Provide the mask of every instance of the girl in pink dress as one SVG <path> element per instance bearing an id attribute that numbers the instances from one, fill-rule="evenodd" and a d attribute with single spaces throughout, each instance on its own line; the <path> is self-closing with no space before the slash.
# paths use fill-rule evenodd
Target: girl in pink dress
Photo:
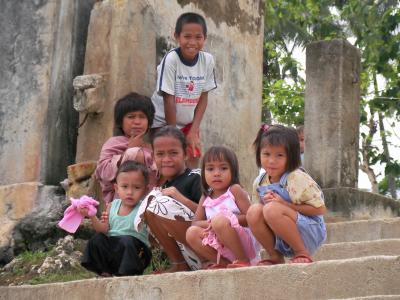
<path id="1" fill-rule="evenodd" d="M 239 267 L 250 266 L 252 261 L 255 261 L 256 256 L 255 241 L 247 225 L 245 216 L 250 205 L 248 194 L 240 187 L 238 163 L 236 156 L 233 151 L 225 147 L 211 147 L 204 155 L 202 163 L 202 179 L 203 195 L 201 199 L 192 222 L 192 226 L 187 230 L 186 237 L 187 241 L 194 251 L 201 257 L 212 263 L 205 268 L 211 269 L 224 268 L 235 268 Z"/>

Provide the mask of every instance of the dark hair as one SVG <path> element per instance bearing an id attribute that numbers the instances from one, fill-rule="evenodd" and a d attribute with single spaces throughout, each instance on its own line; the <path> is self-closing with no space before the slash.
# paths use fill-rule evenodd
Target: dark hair
<path id="1" fill-rule="evenodd" d="M 172 126 L 168 125 L 168 126 L 163 127 L 156 131 L 153 135 L 151 139 L 151 143 L 153 150 L 154 148 L 154 143 L 155 139 L 161 137 L 166 136 L 170 136 L 177 139 L 181 143 L 183 151 L 186 154 L 187 143 L 185 135 L 183 134 L 181 130 L 180 130 L 174 126 Z"/>
<path id="2" fill-rule="evenodd" d="M 117 178 L 120 173 L 130 172 L 132 171 L 141 172 L 145 180 L 145 184 L 148 185 L 149 183 L 149 173 L 147 167 L 143 164 L 136 161 L 131 160 L 127 160 L 120 165 L 118 169 L 115 177 L 115 181 L 117 181 Z"/>
<path id="3" fill-rule="evenodd" d="M 213 146 L 206 151 L 203 157 L 201 165 L 201 176 L 203 192 L 207 196 L 210 188 L 206 181 L 205 176 L 205 163 L 212 161 L 225 161 L 229 164 L 231 172 L 231 179 L 230 186 L 234 184 L 240 184 L 239 177 L 239 166 L 237 158 L 235 153 L 230 149 L 226 147 L 222 146 Z"/>
<path id="4" fill-rule="evenodd" d="M 175 34 L 179 36 L 182 31 L 183 27 L 186 24 L 193 23 L 198 24 L 202 26 L 203 30 L 204 37 L 208 36 L 207 35 L 207 28 L 205 19 L 200 15 L 196 13 L 189 12 L 185 13 L 184 13 L 179 16 L 176 22 L 175 30 Z"/>
<path id="5" fill-rule="evenodd" d="M 133 92 L 118 100 L 115 105 L 114 110 L 114 118 L 115 124 L 114 135 L 124 135 L 123 128 L 122 130 L 123 119 L 126 114 L 135 111 L 139 111 L 143 112 L 146 116 L 148 120 L 148 130 L 150 129 L 154 119 L 155 109 L 151 99 L 145 96 Z"/>
<path id="6" fill-rule="evenodd" d="M 253 144 L 256 154 L 256 162 L 258 167 L 261 167 L 261 150 L 265 145 L 280 146 L 284 146 L 286 151 L 287 157 L 287 171 L 291 172 L 300 167 L 301 163 L 300 154 L 300 148 L 299 139 L 296 130 L 292 128 L 281 125 L 262 125 Z"/>

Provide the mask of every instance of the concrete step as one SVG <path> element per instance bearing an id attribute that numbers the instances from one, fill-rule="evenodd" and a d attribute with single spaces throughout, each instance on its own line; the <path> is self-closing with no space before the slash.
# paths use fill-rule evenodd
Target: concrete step
<path id="1" fill-rule="evenodd" d="M 0 299 L 55 299 L 59 300 L 92 299 L 100 300 L 105 299 L 189 299 L 193 300 L 208 299 L 212 300 L 237 299 L 338 299 L 376 295 L 400 295 L 400 256 L 376 256 L 351 259 L 323 261 L 310 264 L 284 265 L 245 268 L 228 270 L 185 272 L 170 274 L 102 279 L 95 279 L 64 283 L 15 287 L 0 287 Z"/>
<path id="2" fill-rule="evenodd" d="M 398 300 L 400 299 L 400 295 L 373 295 L 375 296 L 358 297 L 352 298 L 348 298 L 342 299 L 344 298 L 338 299 L 329 299 L 332 300 L 382 300 L 387 299 L 394 300 Z"/>
<path id="3" fill-rule="evenodd" d="M 327 239 L 326 244 L 333 243 L 366 241 L 384 239 L 396 239 L 400 238 L 400 218 L 390 218 L 386 219 L 364 220 L 333 223 L 327 223 Z"/>
<path id="4" fill-rule="evenodd" d="M 400 239 L 383 239 L 383 240 L 352 242 L 325 244 L 314 254 L 313 258 L 315 261 L 330 260 L 341 259 L 345 259 L 369 256 L 386 255 L 391 255 L 395 256 L 400 255 Z"/>

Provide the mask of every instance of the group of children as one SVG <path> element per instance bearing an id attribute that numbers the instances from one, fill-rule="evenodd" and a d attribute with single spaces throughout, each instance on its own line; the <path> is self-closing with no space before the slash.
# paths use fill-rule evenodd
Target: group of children
<path id="1" fill-rule="evenodd" d="M 158 67 L 157 89 L 151 99 L 133 92 L 117 101 L 114 112 L 116 133 L 103 145 L 95 175 L 102 187 L 106 210 L 100 218 L 89 216 L 87 209 L 78 209 L 82 215 L 89 217 L 97 233 L 88 243 L 82 262 L 84 267 L 103 276 L 141 275 L 151 260 L 150 243 L 161 247 L 169 259 L 170 267 L 166 272 L 205 269 L 234 268 L 255 265 L 270 265 L 284 263 L 284 257 L 291 257 L 290 263 L 312 263 L 311 256 L 324 241 L 326 233 L 323 217 L 325 210 L 322 192 L 316 183 L 301 167 L 300 145 L 296 130 L 280 125 L 262 125 L 254 142 L 256 164 L 265 170 L 255 179 L 252 194 L 248 194 L 240 184 L 238 161 L 234 151 L 222 146 L 213 146 L 204 153 L 201 163 L 201 171 L 194 168 L 201 157 L 199 127 L 207 105 L 207 93 L 216 87 L 213 56 L 201 50 L 207 34 L 206 24 L 203 17 L 194 13 L 185 13 L 178 18 L 175 30 L 175 37 L 180 46 L 168 52 Z M 261 246 L 267 251 L 268 258 L 260 259 Z"/>

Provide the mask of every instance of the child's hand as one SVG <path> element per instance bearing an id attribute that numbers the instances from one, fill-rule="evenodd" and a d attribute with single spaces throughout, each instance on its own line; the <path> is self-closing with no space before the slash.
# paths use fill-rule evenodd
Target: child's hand
<path id="1" fill-rule="evenodd" d="M 266 204 L 270 202 L 279 202 L 285 204 L 286 202 L 276 193 L 272 191 L 268 191 L 265 196 L 264 196 L 262 200 Z"/>
<path id="2" fill-rule="evenodd" d="M 189 147 L 192 151 L 192 156 L 194 157 L 198 157 L 199 155 L 198 150 L 196 149 L 200 149 L 200 141 L 198 132 L 194 132 L 190 130 L 186 137 L 187 143 Z"/>
<path id="3" fill-rule="evenodd" d="M 143 132 L 135 136 L 131 133 L 128 144 L 128 148 L 138 147 L 142 147 L 143 145 L 143 136 L 144 136 L 146 132 Z"/>
<path id="4" fill-rule="evenodd" d="M 83 216 L 85 217 L 89 217 L 88 212 L 88 208 L 85 208 L 77 207 L 77 211 Z"/>
<path id="5" fill-rule="evenodd" d="M 102 212 L 100 222 L 103 223 L 108 223 L 109 219 L 109 212 L 108 214 L 110 203 L 108 203 L 107 202 L 106 209 Z"/>
<path id="6" fill-rule="evenodd" d="M 176 200 L 180 201 L 180 199 L 182 195 L 175 187 L 170 187 L 162 189 L 162 194 L 166 196 L 168 196 L 175 199 Z"/>

